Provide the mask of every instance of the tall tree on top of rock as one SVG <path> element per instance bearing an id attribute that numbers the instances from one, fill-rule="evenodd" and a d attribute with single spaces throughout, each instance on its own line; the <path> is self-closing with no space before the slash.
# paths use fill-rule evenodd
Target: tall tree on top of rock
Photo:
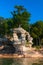
<path id="1" fill-rule="evenodd" d="M 30 14 L 31 13 L 28 13 L 26 9 L 22 6 L 15 6 L 15 8 L 13 12 L 11 12 L 13 16 L 13 19 L 14 27 L 18 27 L 20 25 L 26 30 L 28 31 L 29 27 Z"/>

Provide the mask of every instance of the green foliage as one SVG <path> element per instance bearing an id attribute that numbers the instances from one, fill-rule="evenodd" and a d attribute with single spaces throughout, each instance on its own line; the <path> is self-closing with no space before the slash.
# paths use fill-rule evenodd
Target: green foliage
<path id="1" fill-rule="evenodd" d="M 41 40 L 41 45 L 43 45 L 43 37 Z"/>
<path id="2" fill-rule="evenodd" d="M 36 50 L 38 51 L 41 47 L 42 46 L 36 46 Z"/>
<path id="3" fill-rule="evenodd" d="M 32 25 L 31 30 L 31 35 L 33 38 L 34 45 L 43 45 L 41 44 L 42 42 L 41 41 L 43 37 L 43 21 L 38 21 Z"/>
<path id="4" fill-rule="evenodd" d="M 15 10 L 12 12 L 12 16 L 14 17 L 7 19 L 2 18 L 4 17 L 0 17 L 0 36 L 4 36 L 6 34 L 7 35 L 8 34 L 12 35 L 12 32 L 9 30 L 15 28 L 15 27 L 19 27 L 20 24 L 24 29 L 28 31 L 29 25 L 30 13 L 29 14 L 23 6 L 15 6 Z"/>
<path id="5" fill-rule="evenodd" d="M 30 12 L 29 14 L 23 6 L 15 6 L 15 9 L 12 13 L 13 19 L 14 27 L 19 27 L 20 24 L 25 30 L 28 30 L 29 26 L 30 14 Z"/>
<path id="6" fill-rule="evenodd" d="M 8 29 L 4 29 L 7 28 L 6 20 L 2 17 L 0 17 L 0 36 L 2 36 L 6 33 L 4 32 Z"/>

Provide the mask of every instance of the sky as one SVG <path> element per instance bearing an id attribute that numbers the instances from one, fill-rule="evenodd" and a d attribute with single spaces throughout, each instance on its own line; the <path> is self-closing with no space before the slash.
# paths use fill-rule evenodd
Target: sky
<path id="1" fill-rule="evenodd" d="M 34 23 L 39 20 L 43 20 L 43 0 L 0 0 L 0 16 L 5 17 L 3 18 L 8 18 L 12 17 L 11 12 L 12 11 L 14 10 L 14 6 L 17 5 L 21 5 L 25 7 L 30 14 L 31 12 L 30 23 Z"/>

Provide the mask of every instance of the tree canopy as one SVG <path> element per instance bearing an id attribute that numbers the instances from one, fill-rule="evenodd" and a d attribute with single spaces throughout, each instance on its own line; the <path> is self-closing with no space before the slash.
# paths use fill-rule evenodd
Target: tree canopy
<path id="1" fill-rule="evenodd" d="M 13 17 L 14 28 L 15 27 L 19 27 L 20 24 L 24 29 L 26 29 L 28 31 L 29 26 L 30 14 L 23 6 L 15 6 L 15 8 L 13 12 L 11 12 Z"/>
<path id="2" fill-rule="evenodd" d="M 43 38 L 43 21 L 40 20 L 38 21 L 32 25 L 31 30 L 31 34 L 34 40 L 34 43 L 36 43 L 36 45 L 41 45 L 41 42 Z"/>

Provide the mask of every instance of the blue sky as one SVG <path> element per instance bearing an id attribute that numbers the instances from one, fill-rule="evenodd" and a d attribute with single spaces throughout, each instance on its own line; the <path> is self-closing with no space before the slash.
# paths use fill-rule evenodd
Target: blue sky
<path id="1" fill-rule="evenodd" d="M 10 12 L 14 10 L 14 6 L 17 5 L 23 5 L 27 10 L 27 11 L 31 13 L 30 23 L 33 23 L 37 21 L 38 20 L 43 20 L 43 0 L 0 0 L 0 16 L 1 16 L 5 18 L 10 18 L 11 17 L 11 13 Z"/>

